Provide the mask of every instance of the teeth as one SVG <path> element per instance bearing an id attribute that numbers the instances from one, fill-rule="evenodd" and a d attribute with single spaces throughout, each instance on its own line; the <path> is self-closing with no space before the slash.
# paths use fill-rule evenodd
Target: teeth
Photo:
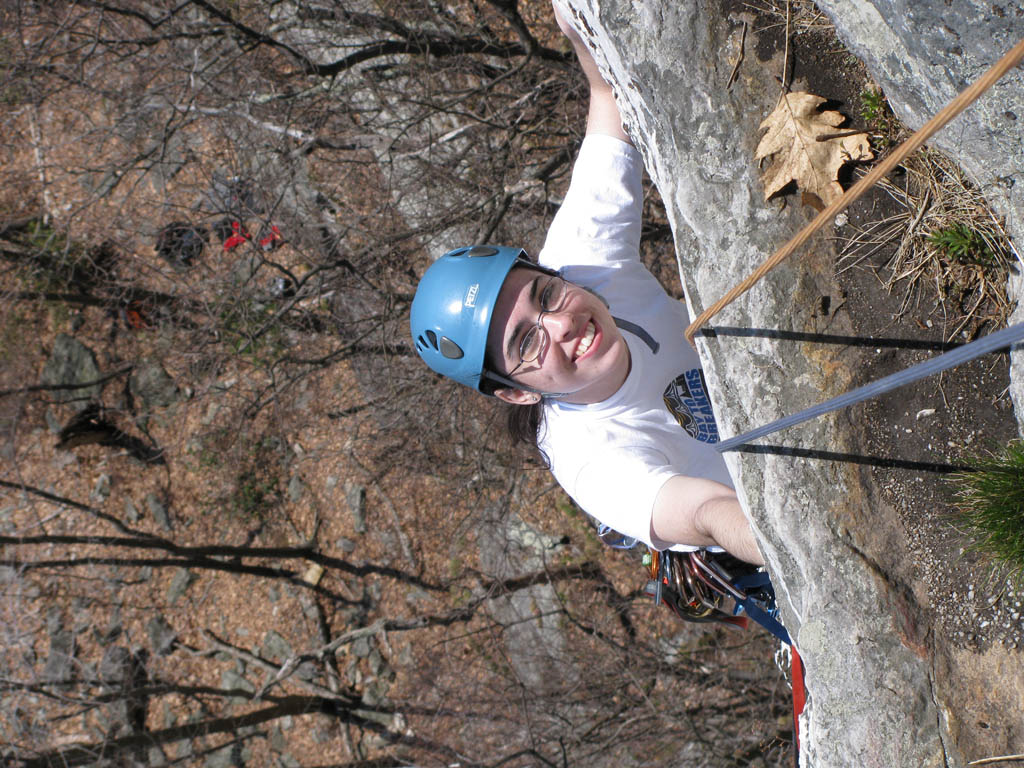
<path id="1" fill-rule="evenodd" d="M 575 360 L 577 359 L 585 354 L 589 349 L 592 343 L 596 333 L 596 329 L 592 322 L 588 322 L 585 333 L 576 350 Z"/>

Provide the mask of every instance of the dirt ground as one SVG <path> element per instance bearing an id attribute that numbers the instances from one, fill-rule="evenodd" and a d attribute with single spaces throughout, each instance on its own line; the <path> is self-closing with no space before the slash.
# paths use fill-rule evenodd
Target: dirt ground
<path id="1" fill-rule="evenodd" d="M 1008 393 L 1008 355 L 1004 353 L 987 356 L 855 407 L 849 416 L 863 456 L 874 462 L 869 473 L 882 498 L 898 515 L 906 537 L 907 561 L 897 566 L 893 577 L 915 594 L 919 614 L 916 618 L 932 663 L 933 692 L 958 752 L 969 760 L 1018 752 L 1023 736 L 1019 713 L 1024 697 L 1024 681 L 1021 676 L 1024 621 L 1021 617 L 1024 592 L 970 548 L 970 538 L 957 525 L 952 506 L 958 485 L 954 471 L 982 452 L 996 449 L 1017 437 L 1017 424 Z M 858 336 L 880 340 L 873 357 L 861 373 L 861 383 L 874 380 L 939 353 L 910 347 L 915 343 L 944 342 L 939 312 L 923 310 L 908 319 L 894 320 L 897 297 L 886 294 L 870 269 L 842 274 L 848 308 Z"/>

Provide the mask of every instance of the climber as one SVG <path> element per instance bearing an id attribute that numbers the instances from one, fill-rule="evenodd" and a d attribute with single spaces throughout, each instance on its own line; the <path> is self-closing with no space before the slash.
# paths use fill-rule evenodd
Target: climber
<path id="1" fill-rule="evenodd" d="M 583 509 L 605 525 L 658 549 L 719 546 L 749 563 L 764 563 L 721 456 L 713 447 L 718 434 L 697 355 L 682 336 L 689 320 L 685 305 L 669 297 L 639 260 L 642 198 L 642 160 L 625 131 L 610 85 L 603 79 L 590 52 L 555 0 L 555 18 L 572 45 L 591 89 L 586 134 L 575 163 L 570 186 L 535 264 L 517 247 L 479 245 L 454 249 L 433 263 L 421 279 L 411 310 L 411 331 L 418 353 L 433 370 L 509 404 L 512 435 L 536 444 L 561 485 Z"/>

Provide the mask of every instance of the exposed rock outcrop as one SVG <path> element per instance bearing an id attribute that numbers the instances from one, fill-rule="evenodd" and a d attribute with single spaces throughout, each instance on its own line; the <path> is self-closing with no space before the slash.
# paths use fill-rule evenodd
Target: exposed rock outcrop
<path id="1" fill-rule="evenodd" d="M 68 403 L 77 411 L 85 410 L 91 401 L 98 399 L 103 386 L 98 382 L 101 376 L 94 352 L 76 339 L 63 333 L 56 336 L 51 354 L 43 371 L 42 380 L 44 384 L 59 387 L 53 391 L 53 397 L 57 402 Z"/>
<path id="2" fill-rule="evenodd" d="M 906 537 L 867 474 L 854 464 L 759 454 L 730 454 L 729 465 L 775 578 L 786 621 L 805 660 L 811 701 L 805 718 L 802 764 L 821 766 L 957 766 L 965 763 L 950 723 L 959 705 L 935 684 L 928 634 L 913 587 L 900 575 Z M 808 216 L 794 205 L 782 210 L 764 203 L 753 155 L 760 121 L 777 99 L 779 61 L 741 66 L 735 86 L 726 88 L 743 39 L 744 6 L 658 0 L 570 0 L 596 56 L 612 83 L 672 222 L 683 285 L 694 316 L 727 291 L 800 229 Z M 856 348 L 813 341 L 813 334 L 849 334 L 846 314 L 821 312 L 822 298 L 835 295 L 829 246 L 823 240 L 783 266 L 714 319 L 718 334 L 698 339 L 723 434 L 736 434 L 847 390 L 865 358 Z M 822 0 L 849 46 L 865 60 L 901 117 L 913 127 L 922 123 L 1024 34 L 1024 17 L 1012 3 L 877 2 Z M 936 142 L 959 158 L 1018 236 L 1021 225 L 1024 102 L 1019 71 Z M 827 417 L 786 432 L 785 444 L 836 452 L 847 450 L 853 434 L 845 417 Z M 801 334 L 801 340 L 769 339 L 765 331 Z M 760 45 L 747 34 L 747 58 Z"/>

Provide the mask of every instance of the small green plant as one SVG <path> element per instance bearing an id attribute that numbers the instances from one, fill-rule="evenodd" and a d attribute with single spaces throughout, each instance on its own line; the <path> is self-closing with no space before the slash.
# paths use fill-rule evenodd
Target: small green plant
<path id="1" fill-rule="evenodd" d="M 1024 442 L 1015 439 L 1002 452 L 978 459 L 973 462 L 973 470 L 954 476 L 960 487 L 956 495 L 956 515 L 974 541 L 975 549 L 992 559 L 997 569 L 1006 570 L 1013 579 L 1019 582 L 1024 581 Z"/>
<path id="2" fill-rule="evenodd" d="M 947 226 L 933 231 L 926 237 L 929 243 L 949 258 L 962 264 L 975 264 L 981 266 L 992 266 L 995 262 L 995 257 L 989 245 L 979 232 L 962 223 L 954 223 Z"/>
<path id="3" fill-rule="evenodd" d="M 220 316 L 220 325 L 231 348 L 236 352 L 257 365 L 271 365 L 285 347 L 284 331 L 280 321 L 273 322 L 277 307 L 272 304 L 242 297 L 226 305 Z"/>
<path id="4" fill-rule="evenodd" d="M 448 559 L 448 578 L 453 581 L 459 578 L 463 572 L 463 564 L 461 558 L 454 556 Z"/>
<path id="5" fill-rule="evenodd" d="M 870 85 L 861 91 L 860 117 L 870 130 L 872 146 L 883 150 L 899 143 L 902 128 L 889 106 L 883 92 L 876 86 Z"/>
<path id="6" fill-rule="evenodd" d="M 882 92 L 875 88 L 865 88 L 861 93 L 861 116 L 866 123 L 874 123 L 884 117 L 886 108 L 885 98 Z"/>
<path id="7" fill-rule="evenodd" d="M 263 477 L 258 477 L 247 473 L 239 476 L 234 492 L 229 499 L 232 511 L 241 516 L 262 519 L 266 514 L 280 503 L 281 497 L 277 476 Z"/>
<path id="8" fill-rule="evenodd" d="M 108 250 L 86 248 L 80 243 L 69 241 L 67 236 L 50 225 L 36 220 L 10 233 L 10 238 L 30 252 L 18 260 L 19 271 L 27 286 L 42 292 L 58 292 L 71 289 L 79 291 L 94 284 L 102 276 L 101 261 L 112 253 Z"/>
<path id="9" fill-rule="evenodd" d="M 248 456 L 242 459 L 241 470 L 236 475 L 233 489 L 228 501 L 230 510 L 240 516 L 263 520 L 283 502 L 282 485 L 281 445 L 279 440 L 271 437 L 263 437 L 252 445 Z"/>

